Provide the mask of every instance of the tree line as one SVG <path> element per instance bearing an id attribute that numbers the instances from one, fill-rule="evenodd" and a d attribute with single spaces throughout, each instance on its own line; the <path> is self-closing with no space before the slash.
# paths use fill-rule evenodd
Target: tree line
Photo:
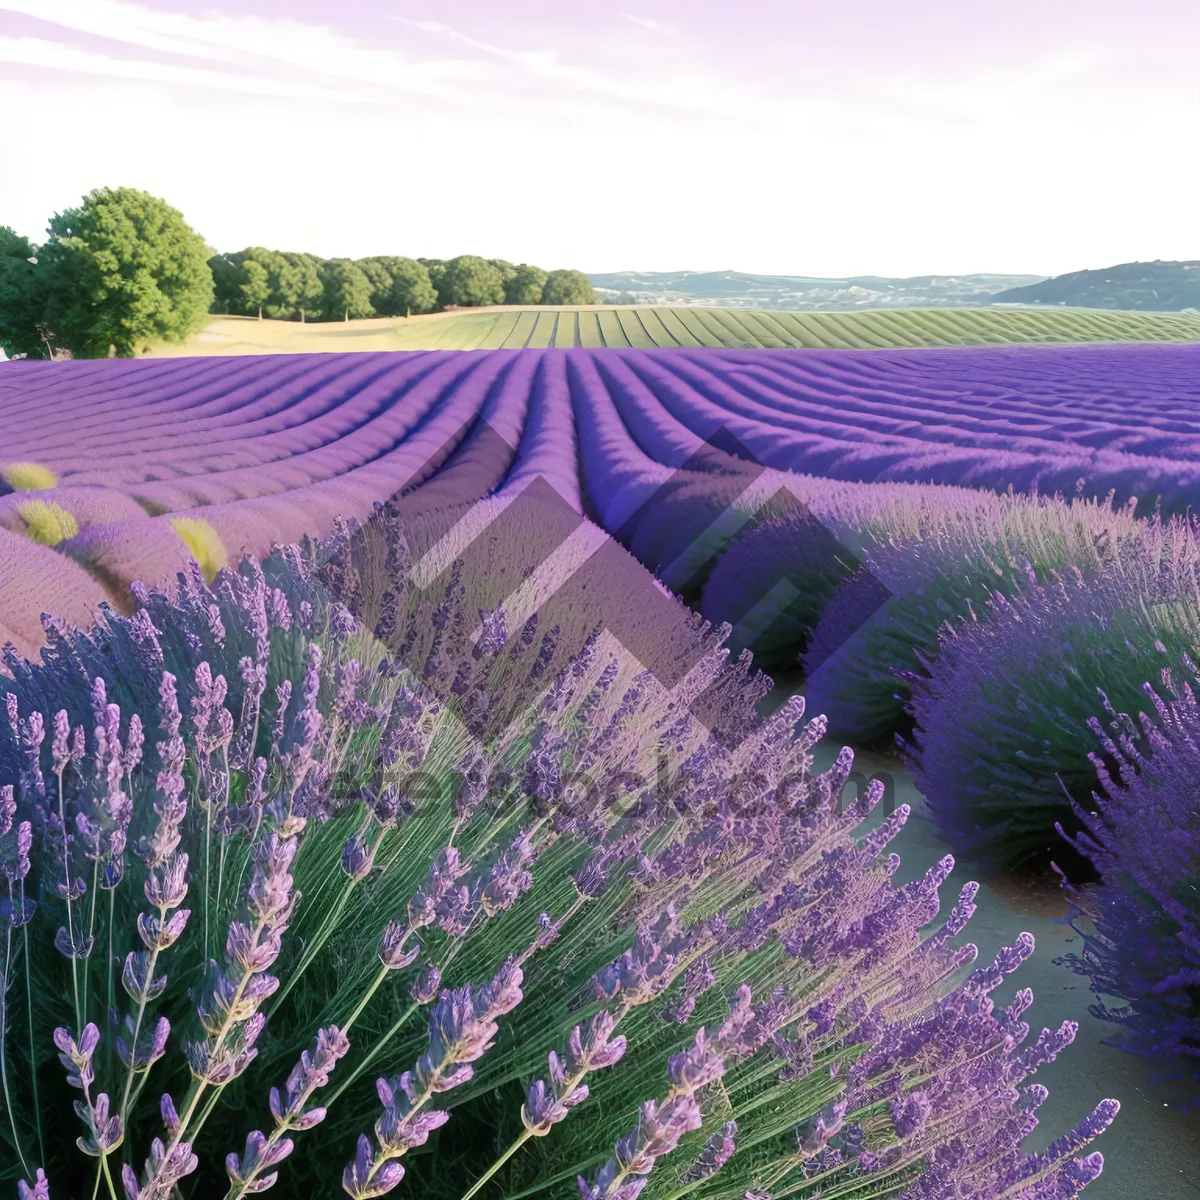
<path id="1" fill-rule="evenodd" d="M 585 274 L 576 270 L 547 271 L 531 264 L 464 255 L 448 260 L 386 256 L 322 259 L 308 254 L 275 251 L 253 246 L 237 253 L 217 255 L 208 261 L 214 280 L 213 312 L 307 321 L 360 319 L 374 316 L 405 317 L 447 308 L 492 305 L 575 305 L 596 303 L 595 293 Z"/>
<path id="2" fill-rule="evenodd" d="M 597 303 L 588 277 L 576 270 L 552 270 L 467 254 L 448 260 L 383 256 L 332 259 L 253 247 L 234 253 L 215 253 L 177 210 L 159 198 L 131 188 L 104 188 L 92 191 L 77 205 L 51 217 L 46 241 L 39 246 L 5 226 L 0 226 L 0 346 L 10 358 L 133 356 L 147 341 L 179 342 L 203 326 L 210 312 L 306 321 L 349 320 L 374 316 L 405 317 L 449 308 L 488 305 L 573 305 Z"/>

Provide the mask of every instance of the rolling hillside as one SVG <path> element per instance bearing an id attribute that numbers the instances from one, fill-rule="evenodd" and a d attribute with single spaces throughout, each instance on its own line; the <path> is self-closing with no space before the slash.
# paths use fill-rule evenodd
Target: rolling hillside
<path id="1" fill-rule="evenodd" d="M 1157 261 L 1121 264 L 1103 269 L 1073 272 L 1024 286 L 1012 287 L 993 296 L 992 302 L 1031 305 L 1083 306 L 1092 308 L 1166 312 L 1200 308 L 1200 261 Z"/>
<path id="2" fill-rule="evenodd" d="M 216 316 L 204 331 L 181 345 L 152 347 L 152 356 L 173 356 L 397 350 L 575 347 L 858 348 L 1107 342 L 1200 342 L 1200 316 L 1079 310 L 963 309 L 793 313 L 635 306 L 568 309 L 508 307 L 444 313 L 425 317 L 308 324 Z"/>

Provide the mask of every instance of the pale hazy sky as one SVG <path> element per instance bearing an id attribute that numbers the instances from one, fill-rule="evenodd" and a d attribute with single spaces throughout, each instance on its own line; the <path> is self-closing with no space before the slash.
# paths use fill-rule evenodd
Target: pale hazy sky
<path id="1" fill-rule="evenodd" d="M 332 256 L 389 253 L 446 257 L 465 252 L 595 271 L 729 268 L 768 273 L 908 275 L 984 271 L 1050 274 L 1137 259 L 1200 257 L 1200 0 L 498 0 L 0 0 L 0 222 L 40 239 L 48 217 L 97 185 L 134 185 L 168 198 L 217 249 L 255 244 Z"/>

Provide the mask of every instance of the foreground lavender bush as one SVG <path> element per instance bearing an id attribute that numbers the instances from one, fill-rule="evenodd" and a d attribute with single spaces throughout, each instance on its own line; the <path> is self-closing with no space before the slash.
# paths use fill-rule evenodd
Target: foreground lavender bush
<path id="1" fill-rule="evenodd" d="M 1044 865 L 1067 849 L 1055 831 L 1055 822 L 1077 829 L 1067 795 L 1088 795 L 1096 778 L 1089 757 L 1096 743 L 1086 723 L 1109 702 L 1117 711 L 1136 711 L 1143 699 L 1140 683 L 1179 661 L 1200 640 L 1200 600 L 1194 532 L 1191 524 L 1175 521 L 1166 524 L 1146 523 L 1136 541 L 1125 548 L 1106 547 L 1104 569 L 1092 580 L 1069 572 L 1010 600 L 998 593 L 978 619 L 943 628 L 936 658 L 903 678 L 913 691 L 909 708 L 916 727 L 910 743 L 903 743 L 918 785 L 951 844 L 1002 866 Z"/>
<path id="2" fill-rule="evenodd" d="M 1189 680 L 1179 684 L 1167 673 L 1163 696 L 1146 686 L 1153 711 L 1136 722 L 1126 714 L 1111 714 L 1108 730 L 1095 718 L 1089 723 L 1104 754 L 1093 754 L 1103 793 L 1093 794 L 1094 810 L 1074 806 L 1083 829 L 1072 844 L 1092 861 L 1100 876 L 1099 884 L 1070 891 L 1073 903 L 1072 922 L 1083 938 L 1084 951 L 1058 961 L 1091 980 L 1092 992 L 1120 998 L 1128 1003 L 1113 1010 L 1101 999 L 1090 1009 L 1095 1016 L 1118 1024 L 1124 1036 L 1117 1044 L 1136 1053 L 1162 1060 L 1184 1060 L 1200 1078 L 1200 806 L 1195 785 L 1200 775 L 1200 710 L 1196 698 L 1197 671 L 1189 658 L 1184 661 Z"/>
<path id="3" fill-rule="evenodd" d="M 324 596 L 310 544 L 204 581 L 184 577 L 176 603 L 137 588 L 138 611 L 81 634 L 52 623 L 41 665 L 9 655 L 0 811 L 9 894 L 0 1047 L 6 1153 L 24 1196 L 98 1194 L 135 1200 L 260 1193 L 287 1174 L 289 1193 L 376 1197 L 403 1185 L 426 1195 L 469 1196 L 482 1188 L 580 1190 L 586 1200 L 654 1195 L 1023 1198 L 1075 1195 L 1101 1172 L 1100 1154 L 1076 1155 L 1114 1116 L 1110 1100 L 1044 1153 L 1020 1154 L 1046 1090 L 1028 1079 L 1074 1038 L 1072 1022 L 1023 1049 L 1029 993 L 998 1009 L 989 995 L 1033 948 L 1027 934 L 986 967 L 964 974 L 976 950 L 953 944 L 974 909 L 972 884 L 932 934 L 950 858 L 900 889 L 886 848 L 908 812 L 864 826 L 881 789 L 840 812 L 851 755 L 814 777 L 809 752 L 823 730 L 796 699 L 767 721 L 753 716 L 765 682 L 728 663 L 718 636 L 696 624 L 696 665 L 669 690 L 599 629 L 570 654 L 532 617 L 510 630 L 504 611 L 464 612 L 462 577 L 414 595 L 403 542 L 387 546 L 391 585 L 372 629 Z M 341 547 L 320 575 L 345 596 L 359 565 Z M 722 720 L 701 722 L 690 712 L 698 696 L 721 697 Z"/>

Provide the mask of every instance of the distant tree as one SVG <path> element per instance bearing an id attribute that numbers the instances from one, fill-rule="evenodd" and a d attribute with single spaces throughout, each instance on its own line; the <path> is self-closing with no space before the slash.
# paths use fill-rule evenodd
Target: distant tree
<path id="1" fill-rule="evenodd" d="M 63 347 L 77 357 L 103 357 L 113 348 L 118 356 L 131 357 L 140 343 L 154 338 L 180 342 L 204 323 L 214 296 L 214 280 L 207 262 L 212 252 L 186 223 L 181 213 L 159 198 L 131 188 L 102 188 L 87 194 L 79 207 L 54 215 L 49 224 L 49 241 L 39 250 L 37 274 L 45 279 L 46 291 L 45 321 Z"/>
<path id="2" fill-rule="evenodd" d="M 0 347 L 8 357 L 42 358 L 47 356 L 47 348 L 38 325 L 45 302 L 41 280 L 35 263 L 37 248 L 27 239 L 6 226 L 0 226 Z"/>
<path id="3" fill-rule="evenodd" d="M 442 305 L 471 306 L 495 305 L 504 304 L 505 294 L 501 272 L 488 260 L 475 255 L 463 255 L 446 262 L 444 273 L 437 285 L 438 297 Z"/>
<path id="4" fill-rule="evenodd" d="M 224 256 L 233 271 L 226 280 L 226 267 L 213 269 L 219 296 L 228 292 L 230 306 L 226 311 L 241 313 L 252 311 L 247 309 L 246 294 L 241 290 L 250 275 L 258 276 L 258 271 L 250 271 L 251 262 L 266 275 L 267 294 L 261 305 L 264 315 L 274 319 L 285 319 L 296 313 L 297 300 L 294 269 L 283 254 L 260 247 L 249 247 L 242 251 Z"/>
<path id="5" fill-rule="evenodd" d="M 271 281 L 266 268 L 260 263 L 251 259 L 244 263 L 242 269 L 242 278 L 239 284 L 239 300 L 244 309 L 256 311 L 259 321 L 263 315 L 263 306 L 271 296 Z"/>
<path id="6" fill-rule="evenodd" d="M 378 316 L 394 316 L 390 306 L 390 296 L 394 279 L 392 264 L 395 260 L 391 258 L 379 256 L 354 260 L 355 264 L 367 278 L 370 285 L 370 303 Z"/>
<path id="7" fill-rule="evenodd" d="M 304 253 L 281 252 L 280 256 L 288 266 L 281 274 L 281 279 L 290 303 L 291 312 L 298 315 L 300 321 L 319 320 L 323 312 L 325 291 L 321 275 L 322 260 Z"/>
<path id="8" fill-rule="evenodd" d="M 549 273 L 541 298 L 541 304 L 560 306 L 567 305 L 593 305 L 597 303 L 595 292 L 591 283 L 583 273 L 577 270 L 557 270 Z"/>
<path id="9" fill-rule="evenodd" d="M 514 276 L 506 285 L 506 303 L 513 305 L 535 305 L 540 303 L 545 285 L 549 274 L 539 267 L 528 264 L 520 264 L 516 269 Z"/>
<path id="10" fill-rule="evenodd" d="M 404 258 L 394 260 L 392 289 L 389 306 L 394 314 L 408 316 L 414 313 L 425 313 L 433 311 L 438 306 L 438 294 L 432 281 L 429 269 L 417 260 Z"/>
<path id="11" fill-rule="evenodd" d="M 323 264 L 321 275 L 324 289 L 323 306 L 325 318 L 348 321 L 352 318 L 363 318 L 375 315 L 375 311 L 371 303 L 371 283 L 367 275 L 354 263 L 348 260 L 332 260 Z"/>
<path id="12" fill-rule="evenodd" d="M 372 285 L 371 302 L 379 316 L 406 316 L 412 313 L 426 313 L 437 307 L 438 299 L 430 277 L 429 269 L 420 261 L 409 258 L 389 256 L 358 260 L 356 264 L 364 271 Z"/>
<path id="13" fill-rule="evenodd" d="M 516 265 L 506 260 L 493 258 L 486 260 L 500 272 L 502 283 L 506 290 L 510 282 L 516 275 L 518 269 Z"/>
<path id="14" fill-rule="evenodd" d="M 426 268 L 430 276 L 431 283 L 438 298 L 438 304 L 445 303 L 442 299 L 442 282 L 445 274 L 446 264 L 444 260 L 432 258 L 418 258 L 417 261 Z"/>
<path id="15" fill-rule="evenodd" d="M 214 294 L 210 312 L 221 314 L 234 314 L 242 312 L 242 301 L 241 287 L 243 276 L 240 255 L 235 254 L 221 253 L 209 257 L 208 264 L 214 280 Z"/>

